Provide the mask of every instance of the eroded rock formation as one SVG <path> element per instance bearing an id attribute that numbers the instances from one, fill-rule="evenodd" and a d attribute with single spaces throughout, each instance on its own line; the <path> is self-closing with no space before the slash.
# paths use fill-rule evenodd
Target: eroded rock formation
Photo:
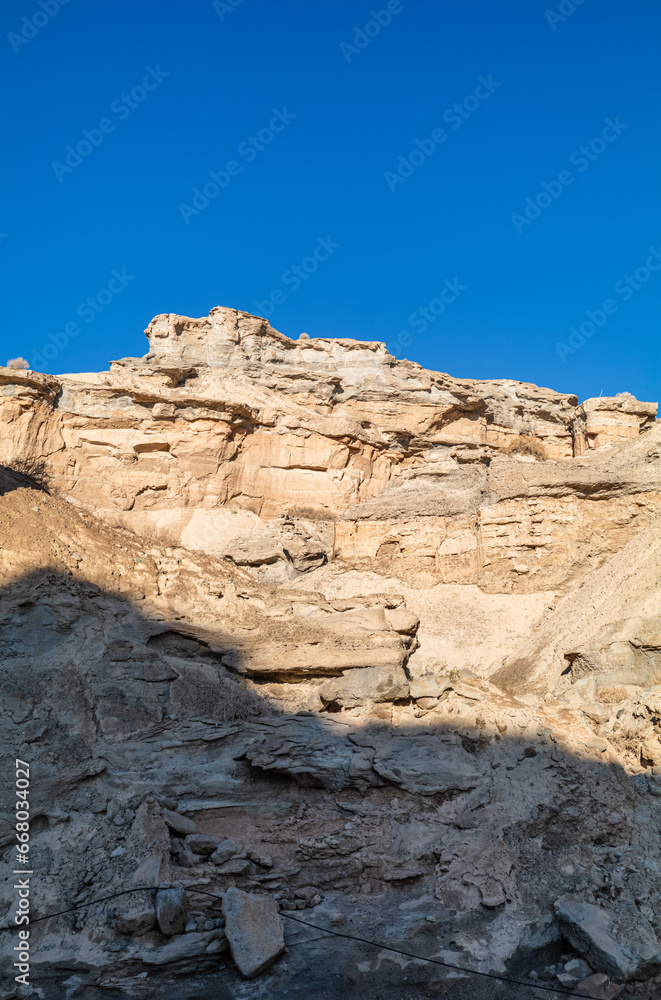
<path id="1" fill-rule="evenodd" d="M 78 996 L 210 996 L 212 974 L 229 996 L 261 996 L 261 980 L 241 981 L 270 967 L 269 997 L 284 997 L 294 985 L 310 997 L 401 988 L 401 983 L 435 984 L 443 996 L 510 997 L 506 987 L 468 977 L 446 981 L 444 970 L 304 929 L 286 918 L 298 909 L 309 923 L 469 968 L 610 997 L 625 980 L 632 996 L 652 997 L 661 967 L 661 776 L 660 429 L 654 405 L 624 395 L 586 401 L 519 382 L 458 380 L 391 357 L 380 343 L 285 338 L 258 317 L 219 307 L 200 320 L 160 315 L 148 326 L 148 356 L 114 362 L 109 372 L 56 376 L 0 368 L 0 604 L 2 737 L 6 755 L 33 761 L 32 841 L 40 881 L 39 916 L 135 885 L 154 887 L 35 927 L 34 966 L 47 998 Z M 14 841 L 11 800 L 4 798 L 0 832 L 8 873 Z M 12 912 L 11 879 L 1 899 L 6 924 Z"/>

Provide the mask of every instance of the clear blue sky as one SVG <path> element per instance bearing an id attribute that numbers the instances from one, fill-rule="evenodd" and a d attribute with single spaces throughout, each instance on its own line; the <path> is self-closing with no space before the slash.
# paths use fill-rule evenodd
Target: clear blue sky
<path id="1" fill-rule="evenodd" d="M 456 376 L 525 380 L 586 396 L 629 390 L 644 400 L 660 398 L 661 224 L 659 73 L 661 6 L 654 0 L 586 0 L 574 7 L 570 0 L 358 0 L 164 0 L 158 3 L 112 0 L 7 0 L 0 15 L 4 138 L 0 255 L 4 285 L 0 357 L 45 358 L 52 372 L 104 370 L 112 358 L 146 353 L 143 329 L 158 312 L 204 315 L 216 304 L 262 313 L 283 333 L 385 340 L 394 353 Z"/>

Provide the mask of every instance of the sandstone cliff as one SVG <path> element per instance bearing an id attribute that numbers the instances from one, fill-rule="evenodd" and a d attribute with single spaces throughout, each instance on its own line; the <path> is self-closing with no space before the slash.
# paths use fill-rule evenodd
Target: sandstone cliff
<path id="1" fill-rule="evenodd" d="M 113 362 L 108 372 L 57 376 L 0 368 L 0 594 L 2 735 L 8 755 L 30 755 L 39 774 L 32 819 L 44 914 L 133 883 L 188 888 L 187 919 L 168 923 L 152 893 L 42 926 L 37 960 L 58 997 L 85 989 L 157 996 L 174 971 L 205 996 L 207 974 L 228 963 L 223 911 L 191 892 L 196 887 L 223 895 L 231 886 L 276 899 L 283 913 L 303 908 L 308 921 L 483 971 L 614 994 L 600 979 L 649 981 L 661 971 L 659 849 L 661 781 L 660 428 L 655 405 L 623 396 L 586 400 L 517 382 L 456 379 L 392 357 L 381 343 L 284 337 L 258 317 L 220 307 L 201 319 L 159 315 L 149 325 L 147 357 Z M 284 919 L 289 955 L 275 964 L 268 995 L 282 997 L 293 986 L 319 998 L 340 954 L 338 940 L 316 946 Z M 344 944 L 345 978 L 397 987 L 398 967 L 364 946 Z M 451 996 L 496 996 L 494 985 L 455 981 Z M 441 987 L 443 970 L 413 962 L 406 974 Z M 253 996 L 230 963 L 225 970 L 227 995 Z M 0 827 L 8 866 L 13 835 L 8 799 Z"/>

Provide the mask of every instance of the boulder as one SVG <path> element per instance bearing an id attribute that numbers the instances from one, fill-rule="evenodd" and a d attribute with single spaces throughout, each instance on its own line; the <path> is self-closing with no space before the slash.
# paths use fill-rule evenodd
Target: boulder
<path id="1" fill-rule="evenodd" d="M 238 875 L 246 873 L 250 868 L 250 863 L 248 860 L 239 858 L 234 858 L 219 867 L 218 872 L 223 875 Z"/>
<path id="2" fill-rule="evenodd" d="M 415 635 L 420 624 L 420 619 L 416 614 L 403 608 L 397 608 L 388 611 L 386 618 L 392 629 L 402 634 L 409 635 Z"/>
<path id="3" fill-rule="evenodd" d="M 641 748 L 641 756 L 644 761 L 650 761 L 655 766 L 661 765 L 661 742 L 657 735 L 652 735 L 644 742 Z"/>
<path id="4" fill-rule="evenodd" d="M 585 901 L 575 894 L 565 894 L 555 902 L 554 907 L 562 932 L 576 950 L 583 954 L 592 967 L 618 981 L 642 978 L 650 974 L 661 965 L 661 947 L 650 925 L 641 914 L 636 914 L 635 920 L 629 921 L 626 914 L 612 912 L 604 908 Z"/>
<path id="5" fill-rule="evenodd" d="M 423 698 L 439 698 L 446 691 L 452 689 L 452 682 L 446 677 L 426 675 L 410 681 L 410 697 L 416 700 Z"/>
<path id="6" fill-rule="evenodd" d="M 590 703 L 581 706 L 582 713 L 598 725 L 605 724 L 611 715 L 607 707 L 599 703 Z"/>
<path id="7" fill-rule="evenodd" d="M 606 975 L 602 973 L 597 973 L 587 977 L 576 985 L 575 994 L 592 997 L 596 1000 L 616 1000 L 620 995 L 620 987 L 615 984 L 611 983 Z"/>
<path id="8" fill-rule="evenodd" d="M 177 812 L 164 808 L 162 814 L 166 823 L 170 828 L 178 833 L 185 835 L 196 833 L 196 824 L 190 819 Z"/>
<path id="9" fill-rule="evenodd" d="M 223 911 L 226 923 L 225 931 L 233 959 L 242 975 L 250 979 L 263 971 L 284 951 L 285 946 L 282 920 L 279 914 L 277 903 L 272 897 L 247 893 L 232 887 L 225 892 L 223 899 Z"/>
<path id="10" fill-rule="evenodd" d="M 211 855 L 210 860 L 215 864 L 222 865 L 240 853 L 243 849 L 241 845 L 228 838 L 219 843 Z"/>
<path id="11" fill-rule="evenodd" d="M 186 924 L 187 908 L 187 898 L 183 889 L 175 888 L 158 891 L 156 898 L 156 917 L 159 928 L 163 934 L 170 936 L 182 933 Z"/>
<path id="12" fill-rule="evenodd" d="M 355 669 L 344 673 L 341 677 L 328 680 L 320 687 L 319 692 L 322 701 L 327 704 L 333 703 L 345 708 L 351 708 L 371 702 L 391 702 L 409 697 L 409 683 L 404 670 L 401 666 L 380 666 Z"/>
<path id="13" fill-rule="evenodd" d="M 212 854 L 216 850 L 220 843 L 220 838 L 210 835 L 196 833 L 186 836 L 184 843 L 194 854 L 206 856 Z"/>

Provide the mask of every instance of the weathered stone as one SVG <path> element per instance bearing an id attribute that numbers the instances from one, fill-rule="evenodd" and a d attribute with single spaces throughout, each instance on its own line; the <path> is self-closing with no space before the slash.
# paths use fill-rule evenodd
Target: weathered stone
<path id="1" fill-rule="evenodd" d="M 264 852 L 261 852 L 252 850 L 248 850 L 247 857 L 256 864 L 264 868 L 271 868 L 273 865 L 273 861 L 272 857 Z"/>
<path id="2" fill-rule="evenodd" d="M 409 684 L 405 671 L 400 667 L 368 667 L 349 671 L 342 676 L 325 682 L 319 689 L 319 694 L 324 704 L 334 703 L 349 708 L 372 702 L 392 702 L 408 697 L 409 691 Z"/>
<path id="3" fill-rule="evenodd" d="M 243 850 L 242 845 L 235 842 L 230 839 L 226 839 L 219 842 L 210 857 L 210 861 L 214 863 L 220 865 L 228 861 Z"/>
<path id="4" fill-rule="evenodd" d="M 146 904 L 123 912 L 118 917 L 115 925 L 119 933 L 136 936 L 140 936 L 147 933 L 155 927 L 157 918 L 155 908 L 153 904 Z"/>
<path id="5" fill-rule="evenodd" d="M 565 972 L 575 978 L 576 981 L 583 980 L 592 975 L 593 971 L 585 960 L 581 959 L 572 959 L 565 963 L 564 968 Z"/>
<path id="6" fill-rule="evenodd" d="M 595 419 L 578 426 L 577 399 L 512 381 L 462 381 L 393 359 L 380 344 L 317 338 L 289 341 L 255 317 L 223 309 L 199 320 L 161 316 L 150 332 L 151 356 L 115 363 L 109 372 L 48 377 L 0 369 L 0 462 L 44 460 L 56 488 L 49 494 L 0 465 L 0 719 L 6 745 L 25 740 L 38 779 L 35 802 L 62 803 L 35 817 L 34 832 L 41 836 L 40 894 L 59 900 L 63 873 L 80 873 L 76 905 L 123 886 L 185 884 L 196 905 L 181 935 L 129 940 L 153 919 L 125 898 L 108 912 L 92 907 L 83 924 L 52 924 L 47 951 L 35 950 L 34 974 L 46 989 L 59 968 L 81 973 L 65 987 L 141 988 L 146 967 L 182 961 L 185 974 L 204 976 L 225 946 L 209 897 L 191 895 L 200 887 L 219 894 L 237 881 L 257 891 L 286 895 L 291 914 L 316 903 L 315 923 L 330 927 L 337 907 L 355 927 L 365 914 L 412 953 L 430 933 L 435 954 L 459 954 L 467 967 L 534 969 L 565 950 L 551 904 L 572 884 L 613 918 L 607 932 L 628 955 L 660 909 L 657 779 L 655 731 L 661 711 L 661 620 L 657 612 L 661 556 L 661 424 L 652 421 L 653 407 L 620 397 L 583 410 Z M 362 671 L 407 672 L 409 696 L 361 704 L 321 702 L 322 685 L 358 683 Z M 333 971 L 334 948 L 322 946 L 310 966 L 302 950 L 274 970 L 273 994 L 313 993 Z M 189 816 L 257 848 L 204 853 Z M 609 712 L 606 751 L 588 751 L 589 726 Z M 399 971 L 374 966 L 373 989 L 396 989 Z M 581 973 L 555 964 L 549 972 L 570 988 Z M 12 825 L 0 818 L 0 849 L 16 842 Z M 658 968 L 643 953 L 636 975 L 643 979 Z M 597 719 L 581 712 L 596 703 L 603 707 Z"/>
<path id="7" fill-rule="evenodd" d="M 230 888 L 225 893 L 223 899 L 223 911 L 226 923 L 225 930 L 232 956 L 242 975 L 251 978 L 268 968 L 283 951 L 285 946 L 282 921 L 278 913 L 277 903 L 271 897 L 249 894 L 235 888 Z"/>
<path id="8" fill-rule="evenodd" d="M 603 705 L 599 703 L 595 703 L 591 704 L 582 705 L 582 712 L 595 723 L 600 724 L 605 724 L 608 720 L 610 716 L 609 710 Z"/>
<path id="9" fill-rule="evenodd" d="M 566 894 L 555 901 L 554 908 L 562 930 L 572 945 L 587 958 L 591 965 L 617 980 L 631 980 L 658 968 L 661 964 L 661 947 L 651 927 L 642 915 L 638 915 L 636 925 L 625 928 L 618 925 L 617 914 L 602 907 L 586 902 L 576 895 Z"/>
<path id="10" fill-rule="evenodd" d="M 196 824 L 191 819 L 164 807 L 163 812 L 163 817 L 169 827 L 179 833 L 184 835 L 196 833 Z"/>
<path id="11" fill-rule="evenodd" d="M 218 847 L 220 843 L 220 838 L 212 835 L 194 833 L 186 836 L 184 843 L 193 853 L 204 856 L 212 854 Z"/>
<path id="12" fill-rule="evenodd" d="M 595 998 L 595 1000 L 616 1000 L 621 994 L 621 990 L 618 985 L 610 982 L 607 976 L 603 973 L 596 973 L 578 982 L 575 988 L 575 993 L 585 995 Z"/>
<path id="13" fill-rule="evenodd" d="M 156 917 L 159 928 L 163 934 L 170 936 L 182 933 L 185 926 L 188 906 L 186 894 L 182 889 L 172 888 L 159 891 L 156 895 Z"/>
<path id="14" fill-rule="evenodd" d="M 641 755 L 644 760 L 651 763 L 656 766 L 661 765 L 661 741 L 656 734 L 649 737 L 643 744 L 641 748 Z"/>
<path id="15" fill-rule="evenodd" d="M 446 691 L 452 689 L 452 683 L 448 677 L 426 675 L 410 681 L 410 697 L 416 700 L 423 698 L 438 698 Z"/>
<path id="16" fill-rule="evenodd" d="M 250 869 L 250 864 L 248 860 L 240 858 L 235 858 L 228 861 L 218 867 L 218 873 L 222 875 L 238 875 L 243 874 Z"/>
<path id="17" fill-rule="evenodd" d="M 208 952 L 210 946 L 214 945 L 214 952 L 221 952 L 227 949 L 227 941 L 222 931 L 214 931 L 210 932 L 194 932 L 183 935 L 158 948 L 146 949 L 138 956 L 147 966 L 163 966 L 199 956 Z"/>
<path id="18" fill-rule="evenodd" d="M 392 782 L 400 785 L 409 792 L 429 795 L 452 791 L 468 791 L 480 783 L 480 775 L 472 765 L 471 759 L 462 748 L 459 741 L 450 736 L 443 737 L 432 735 L 428 736 L 394 736 L 374 758 L 374 768 L 378 773 Z"/>

